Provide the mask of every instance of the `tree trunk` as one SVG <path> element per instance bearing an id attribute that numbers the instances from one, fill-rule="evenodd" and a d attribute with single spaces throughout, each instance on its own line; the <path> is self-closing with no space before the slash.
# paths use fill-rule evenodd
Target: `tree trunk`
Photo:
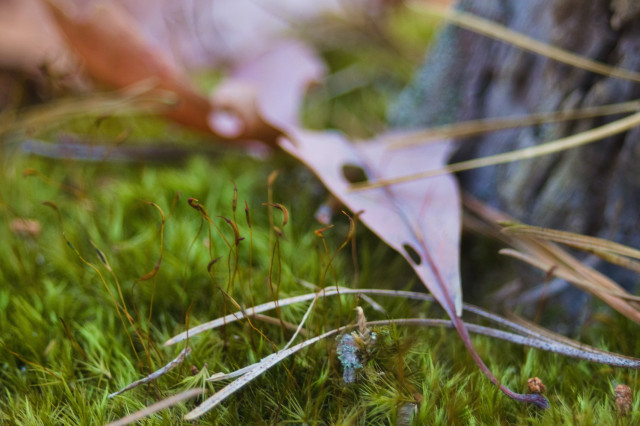
<path id="1" fill-rule="evenodd" d="M 445 26 L 433 46 L 426 62 L 412 85 L 406 89 L 390 113 L 390 120 L 396 127 L 417 128 L 473 119 L 491 118 L 605 105 L 640 98 L 640 84 L 590 73 L 453 26 Z M 640 248 L 640 129 L 636 128 L 628 132 L 581 148 L 554 155 L 466 172 L 459 175 L 462 187 L 480 199 L 509 213 L 525 223 L 603 237 Z M 640 2 L 632 0 L 461 0 L 458 8 L 499 23 L 535 39 L 614 66 L 636 71 L 640 70 Z M 531 146 L 599 126 L 620 117 L 610 117 L 519 128 L 473 137 L 460 142 L 451 162 L 480 157 Z M 607 270 L 628 288 L 637 278 L 617 270 Z"/>

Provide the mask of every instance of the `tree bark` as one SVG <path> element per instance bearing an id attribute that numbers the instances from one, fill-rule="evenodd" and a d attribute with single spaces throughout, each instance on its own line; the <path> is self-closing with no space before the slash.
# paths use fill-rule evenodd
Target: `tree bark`
<path id="1" fill-rule="evenodd" d="M 453 26 L 445 26 L 431 49 L 426 62 L 410 87 L 405 90 L 390 112 L 390 121 L 395 127 L 411 128 L 426 127 L 472 119 L 493 118 L 604 105 L 640 98 L 640 84 L 590 73 Z M 603 237 L 640 248 L 640 129 L 636 128 L 628 132 L 581 148 L 554 155 L 460 173 L 459 178 L 463 188 L 482 200 L 509 213 L 525 223 Z M 499 23 L 535 39 L 614 66 L 636 71 L 640 70 L 640 2 L 632 0 L 461 0 L 457 8 Z M 480 157 L 531 146 L 599 126 L 621 117 L 609 117 L 506 130 L 469 138 L 459 143 L 451 162 Z M 607 270 L 627 288 L 635 282 L 636 277 L 618 270 Z"/>

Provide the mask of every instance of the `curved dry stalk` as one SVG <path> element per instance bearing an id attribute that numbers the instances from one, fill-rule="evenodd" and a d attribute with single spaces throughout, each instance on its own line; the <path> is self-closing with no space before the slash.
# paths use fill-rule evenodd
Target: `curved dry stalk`
<path id="1" fill-rule="evenodd" d="M 399 297 L 427 302 L 433 302 L 434 298 L 430 295 L 425 293 L 396 290 L 374 289 L 352 289 L 341 287 L 337 291 L 335 287 L 331 287 L 322 292 L 306 294 L 285 299 L 281 299 L 277 305 L 281 307 L 314 299 L 317 297 L 328 297 L 340 294 L 373 295 L 392 297 Z M 230 323 L 241 320 L 246 316 L 252 316 L 254 311 L 257 313 L 275 309 L 276 305 L 275 302 L 269 302 L 234 313 L 197 326 L 185 332 L 178 334 L 164 343 L 164 346 L 168 346 L 178 343 L 205 331 L 214 329 Z M 473 305 L 464 303 L 463 306 L 464 311 L 477 315 L 518 333 L 544 339 L 544 337 L 526 328 L 519 324 Z M 249 310 L 252 314 L 246 314 Z"/>
<path id="2" fill-rule="evenodd" d="M 448 165 L 444 167 L 389 179 L 381 179 L 376 181 L 352 185 L 351 191 L 359 191 L 383 187 L 399 183 L 413 181 L 450 173 L 459 172 L 489 166 L 529 159 L 551 154 L 574 148 L 606 138 L 629 130 L 640 125 L 640 112 L 593 129 L 553 141 L 538 145 L 491 156 L 464 161 Z"/>
<path id="3" fill-rule="evenodd" d="M 584 345 L 577 344 L 569 339 L 569 343 L 554 340 L 550 337 L 542 338 L 521 335 L 478 325 L 465 323 L 465 327 L 472 332 L 543 350 L 557 353 L 576 358 L 619 367 L 634 368 L 640 368 L 640 359 L 623 356 Z M 221 389 L 185 416 L 184 420 L 192 420 L 204 414 L 214 408 L 234 393 L 283 360 L 296 352 L 321 340 L 347 330 L 357 327 L 357 325 L 350 325 L 335 329 L 301 343 L 290 348 L 268 356 L 259 362 L 232 373 L 216 376 L 215 381 L 242 375 L 240 377 Z M 412 318 L 404 319 L 373 321 L 366 322 L 366 326 L 387 326 L 393 324 L 402 325 L 439 326 L 457 328 L 451 320 Z"/>

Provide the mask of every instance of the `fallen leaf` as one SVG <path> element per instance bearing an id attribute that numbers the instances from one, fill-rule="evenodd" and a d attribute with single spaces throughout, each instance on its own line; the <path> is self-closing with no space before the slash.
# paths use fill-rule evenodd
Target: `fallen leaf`
<path id="1" fill-rule="evenodd" d="M 276 139 L 281 133 L 279 126 L 296 124 L 301 102 L 308 85 L 322 76 L 324 72 L 322 62 L 312 49 L 300 42 L 289 40 L 275 42 L 260 54 L 238 63 L 230 78 L 216 89 L 210 101 L 196 91 L 178 65 L 165 50 L 153 46 L 138 29 L 138 23 L 117 3 L 98 2 L 84 7 L 82 11 L 60 4 L 60 0 L 43 0 L 69 43 L 80 56 L 89 75 L 98 82 L 112 87 L 121 88 L 150 79 L 158 88 L 174 93 L 178 100 L 175 106 L 167 110 L 166 115 L 177 122 L 205 132 L 210 132 L 222 140 L 233 141 L 259 140 L 269 145 L 275 145 Z"/>
<path id="2" fill-rule="evenodd" d="M 220 85 L 211 96 L 214 108 L 209 115 L 209 123 L 214 132 L 228 138 L 249 140 L 258 139 L 270 145 L 275 145 L 278 137 L 283 133 L 281 129 L 298 125 L 298 116 L 303 98 L 309 85 L 318 80 L 324 75 L 325 70 L 321 60 L 313 50 L 303 43 L 295 41 L 283 41 L 262 55 L 241 65 L 232 73 L 231 77 Z"/>
<path id="3" fill-rule="evenodd" d="M 351 190 L 352 185 L 366 181 L 388 179 L 415 171 L 441 167 L 448 161 L 449 141 L 394 150 L 383 140 L 352 143 L 338 133 L 318 133 L 289 128 L 287 132 L 288 137 L 280 139 L 280 146 L 309 167 L 332 193 L 354 212 L 362 212 L 359 219 L 389 245 L 405 257 L 434 297 L 446 311 L 472 357 L 483 373 L 507 395 L 519 401 L 533 403 L 542 408 L 548 408 L 548 401 L 540 395 L 517 394 L 501 384 L 484 363 L 472 345 L 468 331 L 461 319 L 462 303 L 459 268 L 459 246 L 461 222 L 461 203 L 457 185 L 452 175 L 441 175 L 433 178 L 355 192 Z"/>
<path id="4" fill-rule="evenodd" d="M 152 47 L 136 29 L 136 24 L 123 8 L 114 3 L 102 2 L 83 11 L 62 4 L 57 0 L 43 0 L 68 42 L 79 55 L 87 72 L 98 82 L 113 87 L 122 88 L 147 80 L 153 80 L 157 88 L 172 92 L 178 96 L 178 102 L 166 112 L 167 116 L 180 123 L 205 132 L 210 132 L 207 117 L 211 108 L 209 101 L 195 90 L 177 65 L 160 50 Z"/>
<path id="5" fill-rule="evenodd" d="M 400 150 L 391 150 L 386 143 L 374 141 L 352 143 L 337 133 L 317 133 L 300 130 L 290 130 L 288 139 L 283 139 L 281 143 L 282 148 L 303 162 L 316 173 L 328 189 L 350 209 L 355 212 L 364 211 L 359 219 L 388 244 L 404 256 L 434 296 L 451 316 L 460 316 L 462 301 L 459 270 L 459 251 L 461 207 L 457 184 L 451 175 L 445 175 L 423 181 L 411 182 L 354 193 L 350 189 L 355 180 L 354 174 L 361 173 L 361 179 L 372 180 L 407 172 L 411 170 L 422 170 L 440 166 L 446 162 L 449 146 L 448 141 L 424 146 L 416 146 Z"/>

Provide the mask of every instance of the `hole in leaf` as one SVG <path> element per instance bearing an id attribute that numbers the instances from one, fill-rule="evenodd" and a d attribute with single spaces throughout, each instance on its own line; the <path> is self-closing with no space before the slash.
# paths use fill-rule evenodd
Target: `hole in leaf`
<path id="1" fill-rule="evenodd" d="M 342 172 L 343 176 L 348 182 L 353 184 L 367 182 L 368 178 L 364 169 L 360 166 L 353 164 L 344 164 L 342 167 Z"/>
<path id="2" fill-rule="evenodd" d="M 420 265 L 422 260 L 418 252 L 410 245 L 406 243 L 404 245 L 403 243 L 403 248 L 407 254 L 416 265 Z"/>

